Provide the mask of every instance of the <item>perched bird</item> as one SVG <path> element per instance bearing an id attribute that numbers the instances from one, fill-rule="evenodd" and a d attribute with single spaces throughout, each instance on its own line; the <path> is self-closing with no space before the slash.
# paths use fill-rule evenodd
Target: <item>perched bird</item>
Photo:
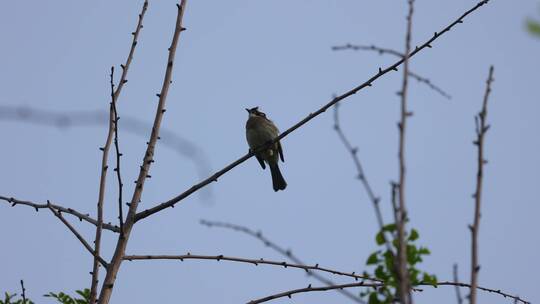
<path id="1" fill-rule="evenodd" d="M 279 136 L 279 130 L 272 121 L 267 118 L 265 113 L 259 111 L 258 107 L 245 110 L 249 113 L 249 117 L 246 123 L 246 137 L 250 150 L 255 150 Z M 280 158 L 282 162 L 284 162 L 283 151 L 279 141 L 271 145 L 268 149 L 258 152 L 255 155 L 261 166 L 264 170 L 266 168 L 265 161 L 269 165 L 271 173 L 274 191 L 284 190 L 287 185 L 280 171 L 278 164 Z"/>

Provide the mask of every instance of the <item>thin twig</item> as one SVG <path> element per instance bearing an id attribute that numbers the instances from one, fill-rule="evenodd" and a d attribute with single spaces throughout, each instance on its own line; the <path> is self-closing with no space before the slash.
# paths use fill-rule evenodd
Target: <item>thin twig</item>
<path id="1" fill-rule="evenodd" d="M 172 82 L 172 74 L 175 56 L 180 34 L 185 29 L 181 26 L 187 0 L 182 0 L 181 4 L 177 4 L 177 16 L 174 33 L 171 44 L 168 50 L 169 52 L 165 73 L 161 90 L 157 95 L 159 99 L 151 133 L 144 156 L 142 165 L 140 167 L 139 175 L 136 181 L 136 186 L 131 200 L 129 204 L 128 212 L 122 233 L 118 239 L 114 254 L 111 260 L 109 268 L 105 277 L 99 298 L 99 304 L 108 304 L 112 293 L 114 283 L 124 257 L 126 247 L 128 243 L 131 231 L 135 222 L 135 216 L 143 191 L 146 179 L 150 178 L 149 171 L 153 160 L 156 143 L 159 137 L 160 126 L 165 112 L 165 105 L 170 85 Z"/>
<path id="2" fill-rule="evenodd" d="M 247 302 L 249 304 L 254 304 L 266 302 L 276 299 L 280 298 L 285 297 L 291 298 L 294 294 L 309 292 L 322 291 L 334 290 L 336 289 L 340 290 L 345 288 L 360 287 L 368 287 L 375 288 L 384 286 L 384 283 L 374 283 L 356 282 L 358 283 L 353 283 L 337 285 L 329 286 L 318 287 L 314 287 L 310 284 L 306 287 L 287 291 L 275 294 L 265 297 Z"/>
<path id="3" fill-rule="evenodd" d="M 263 235 L 263 233 L 259 231 L 257 232 L 247 227 L 229 223 L 219 222 L 214 221 L 200 220 L 200 224 L 204 225 L 211 228 L 213 227 L 217 227 L 229 229 L 243 233 L 248 235 L 264 243 L 268 247 L 284 256 L 295 263 L 302 265 L 307 265 L 299 258 L 293 254 L 292 250 L 286 249 L 272 241 Z M 316 272 L 308 270 L 306 271 L 307 275 L 313 277 L 322 283 L 328 286 L 335 285 L 336 283 L 328 279 Z M 337 291 L 352 300 L 358 303 L 366 303 L 362 299 L 350 292 L 346 290 L 337 289 Z"/>
<path id="4" fill-rule="evenodd" d="M 20 282 L 22 291 L 21 297 L 22 295 L 23 304 L 27 304 L 26 294 L 26 290 L 24 286 L 24 282 L 21 278 Z"/>
<path id="5" fill-rule="evenodd" d="M 489 75 L 486 84 L 486 88 L 481 111 L 478 114 L 475 118 L 476 126 L 476 133 L 477 137 L 473 144 L 477 146 L 477 167 L 478 165 L 477 174 L 476 189 L 474 195 L 475 203 L 474 222 L 472 226 L 469 226 L 472 236 L 471 265 L 471 290 L 469 299 L 471 304 L 476 304 L 476 290 L 478 282 L 478 273 L 480 269 L 478 262 L 478 235 L 481 213 L 482 183 L 483 185 L 483 168 L 487 161 L 484 157 L 484 144 L 485 136 L 490 126 L 486 123 L 487 115 L 487 106 L 488 100 L 491 90 L 491 85 L 493 81 L 493 73 L 494 69 L 492 65 L 489 70 Z"/>
<path id="6" fill-rule="evenodd" d="M 385 69 L 381 69 L 373 76 L 363 83 L 343 94 L 334 98 L 325 105 L 285 131 L 273 140 L 262 146 L 255 151 L 251 151 L 199 183 L 195 184 L 187 190 L 165 202 L 159 204 L 153 207 L 137 213 L 134 221 L 138 221 L 167 208 L 172 207 L 179 202 L 212 182 L 216 182 L 218 178 L 253 156 L 256 153 L 265 149 L 274 143 L 282 139 L 316 117 L 323 113 L 337 103 L 355 94 L 364 88 L 372 86 L 374 82 L 384 75 L 391 71 L 397 71 L 397 67 L 401 65 L 405 60 L 402 58 Z M 434 36 L 420 46 L 418 46 L 410 53 L 409 58 L 415 55 L 426 48 L 432 48 L 431 43 L 458 24 L 463 23 L 464 18 L 482 6 L 488 3 L 490 0 L 482 0 L 473 7 L 464 13 L 449 25 L 444 28 L 439 32 L 435 32 Z"/>
<path id="7" fill-rule="evenodd" d="M 118 134 L 118 124 L 119 118 L 117 109 L 116 104 L 116 100 L 113 99 L 111 103 L 112 108 L 112 112 L 114 115 L 114 142 L 116 158 L 116 168 L 113 170 L 116 172 L 118 184 L 118 216 L 121 234 L 123 230 L 123 202 L 122 204 L 123 198 L 123 185 L 121 176 L 120 161 L 122 154 L 120 152 Z M 112 76 L 113 76 L 114 67 L 111 67 L 111 92 L 115 91 L 114 90 L 114 85 Z"/>
<path id="8" fill-rule="evenodd" d="M 357 177 L 361 182 L 374 208 L 376 216 L 377 221 L 380 229 L 384 228 L 384 223 L 381 210 L 380 209 L 380 197 L 376 196 L 371 186 L 368 181 L 362 165 L 358 156 L 358 147 L 354 147 L 350 142 L 346 136 L 341 126 L 339 116 L 339 103 L 334 106 L 334 129 L 338 135 L 340 139 L 351 156 L 355 165 L 357 172 Z M 388 248 L 391 248 L 391 246 L 387 242 Z"/>
<path id="9" fill-rule="evenodd" d="M 317 291 L 323 291 L 337 289 L 360 287 L 367 287 L 376 288 L 384 286 L 385 284 L 380 282 L 378 283 L 373 283 L 357 282 L 354 283 L 330 286 L 322 287 L 312 287 L 311 284 L 304 288 L 296 289 L 283 292 L 248 302 L 248 304 L 252 304 L 261 303 L 284 297 L 288 297 L 291 298 L 293 294 Z M 481 287 L 477 287 L 482 290 L 500 295 L 505 298 L 509 298 L 513 299 L 517 302 L 520 302 L 524 304 L 531 304 L 531 303 L 516 296 L 505 293 L 498 290 Z M 438 282 L 437 284 L 427 283 L 421 283 L 417 285 L 422 286 L 429 286 L 433 287 L 444 286 L 449 286 L 470 287 L 470 285 L 465 283 L 447 282 Z M 422 289 L 414 288 L 411 290 L 418 292 L 424 291 Z"/>
<path id="10" fill-rule="evenodd" d="M 516 295 L 512 295 L 502 291 L 499 289 L 494 289 L 478 286 L 477 285 L 477 289 L 502 296 L 505 298 L 510 298 L 516 301 L 520 302 L 524 304 L 530 304 L 532 303 L 528 301 L 523 299 Z M 444 282 L 439 282 L 435 285 L 427 283 L 422 283 L 418 285 L 430 286 L 455 286 L 472 288 L 470 284 L 464 283 L 455 282 L 443 281 Z"/>
<path id="11" fill-rule="evenodd" d="M 187 260 L 206 260 L 227 261 L 251 264 L 257 266 L 260 264 L 277 266 L 287 268 L 292 268 L 301 269 L 307 272 L 312 271 L 318 271 L 330 273 L 336 275 L 353 278 L 356 280 L 368 280 L 377 282 L 381 282 L 381 280 L 357 274 L 354 272 L 350 273 L 336 270 L 319 266 L 319 264 L 312 265 L 296 264 L 276 261 L 264 259 L 254 259 L 235 257 L 220 255 L 194 255 L 190 253 L 183 255 L 127 255 L 122 259 L 131 261 L 138 260 L 178 260 L 182 261 Z"/>
<path id="12" fill-rule="evenodd" d="M 106 186 L 106 179 L 108 167 L 108 155 L 114 133 L 114 110 L 113 106 L 114 100 L 114 95 L 112 92 L 111 95 L 113 100 L 110 105 L 109 124 L 108 131 L 104 147 L 99 148 L 102 152 L 102 157 L 100 179 L 97 207 L 97 225 L 95 234 L 94 249 L 94 256 L 93 265 L 91 273 L 91 285 L 89 303 L 93 304 L 96 302 L 99 272 L 99 267 L 98 256 L 100 255 L 101 241 L 103 218 L 103 204 L 105 196 Z M 110 77 L 112 86 L 114 69 L 112 67 Z"/>
<path id="13" fill-rule="evenodd" d="M 402 88 L 400 92 L 401 102 L 400 122 L 398 123 L 399 135 L 399 181 L 398 185 L 399 189 L 398 194 L 399 215 L 397 219 L 397 239 L 398 243 L 397 254 L 397 276 L 398 282 L 397 287 L 400 301 L 404 304 L 413 304 L 412 296 L 410 291 L 411 287 L 409 279 L 407 252 L 406 229 L 406 222 L 408 217 L 405 198 L 406 178 L 405 142 L 407 119 L 411 114 L 407 107 L 408 81 L 408 71 L 411 45 L 412 27 L 412 20 L 414 9 L 414 0 L 408 0 L 407 28 L 406 31 L 404 61 Z"/>
<path id="14" fill-rule="evenodd" d="M 343 46 L 335 46 L 331 49 L 335 51 L 349 49 L 353 50 L 357 50 L 374 51 L 380 54 L 378 55 L 388 54 L 402 58 L 404 57 L 404 54 L 398 51 L 392 49 L 379 47 L 374 45 L 369 46 L 361 45 L 357 45 L 347 44 Z M 417 80 L 418 82 L 426 84 L 429 88 L 437 92 L 444 97 L 450 100 L 452 97 L 442 89 L 431 82 L 431 80 L 425 77 L 423 77 L 409 70 L 408 75 L 413 78 Z"/>
<path id="15" fill-rule="evenodd" d="M 73 209 L 54 204 L 40 204 L 29 201 L 21 200 L 11 197 L 0 196 L 0 201 L 4 201 L 11 204 L 12 206 L 21 205 L 32 207 L 36 210 L 36 213 L 40 209 L 45 209 L 52 208 L 59 212 L 70 214 L 76 217 L 81 221 L 83 220 L 96 226 L 97 226 L 97 221 L 89 216 L 89 214 L 84 214 Z M 120 230 L 118 226 L 112 225 L 111 223 L 103 224 L 103 229 L 109 230 L 118 233 Z"/>
<path id="16" fill-rule="evenodd" d="M 96 256 L 93 249 L 77 230 L 62 216 L 61 212 L 52 207 L 51 203 L 48 208 L 56 217 L 60 219 L 60 220 L 76 237 L 92 256 Z M 107 268 L 108 266 L 105 260 L 102 258 L 98 256 L 98 260 L 102 265 L 103 267 Z"/>
<path id="17" fill-rule="evenodd" d="M 459 286 L 456 285 L 455 288 L 457 303 L 459 304 L 463 304 L 463 300 Z M 458 266 L 459 265 L 455 264 L 453 266 L 453 273 L 454 283 L 455 283 L 459 282 L 458 273 Z"/>

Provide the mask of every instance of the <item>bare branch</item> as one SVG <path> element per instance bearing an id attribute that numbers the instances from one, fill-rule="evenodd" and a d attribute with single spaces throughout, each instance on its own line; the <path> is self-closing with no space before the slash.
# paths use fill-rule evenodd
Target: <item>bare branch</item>
<path id="1" fill-rule="evenodd" d="M 509 294 L 500 290 L 501 289 L 494 289 L 478 286 L 477 285 L 477 289 L 484 291 L 502 296 L 505 298 L 510 298 L 516 301 L 520 302 L 524 304 L 530 304 L 532 303 L 528 301 L 523 299 L 518 296 Z M 436 286 L 451 286 L 466 287 L 471 288 L 471 285 L 466 283 L 444 281 L 442 282 L 437 282 Z M 432 286 L 436 287 L 432 284 L 426 284 L 422 283 L 418 285 L 431 286 Z"/>
<path id="2" fill-rule="evenodd" d="M 332 49 L 333 51 L 348 50 L 352 50 L 359 51 L 357 50 L 370 51 L 374 51 L 379 53 L 379 55 L 388 54 L 390 54 L 399 57 L 404 57 L 404 54 L 398 51 L 392 49 L 379 47 L 374 45 L 367 46 L 365 45 L 353 45 L 349 43 L 348 44 L 341 46 L 333 46 Z"/>
<path id="3" fill-rule="evenodd" d="M 156 144 L 159 137 L 160 128 L 163 116 L 166 110 L 165 105 L 169 89 L 171 82 L 175 56 L 180 34 L 185 29 L 181 26 L 187 0 L 182 0 L 181 4 L 177 4 L 178 9 L 174 32 L 171 44 L 168 50 L 169 52 L 163 83 L 160 93 L 158 94 L 159 100 L 151 133 L 140 169 L 138 178 L 136 181 L 136 186 L 131 200 L 129 204 L 129 208 L 123 230 L 118 239 L 116 248 L 104 281 L 99 298 L 99 304 L 107 304 L 109 303 L 117 273 L 123 260 L 125 254 L 125 250 L 135 221 L 135 215 L 139 204 L 146 180 L 149 176 L 149 172 L 151 165 L 154 161 L 154 153 Z"/>
<path id="4" fill-rule="evenodd" d="M 406 224 L 408 216 L 407 211 L 405 198 L 406 174 L 405 151 L 405 142 L 407 119 L 410 115 L 407 105 L 408 83 L 408 71 L 411 45 L 412 27 L 412 20 L 414 9 L 414 0 L 407 0 L 408 4 L 407 25 L 405 43 L 404 64 L 402 88 L 400 92 L 401 102 L 401 109 L 400 122 L 398 123 L 399 135 L 399 183 L 398 185 L 399 189 L 398 193 L 399 215 L 397 218 L 397 239 L 398 243 L 397 254 L 397 270 L 398 282 L 397 286 L 400 302 L 404 304 L 413 304 L 411 292 L 411 287 L 409 277 L 407 257 Z"/>
<path id="5" fill-rule="evenodd" d="M 325 291 L 339 289 L 357 287 L 370 287 L 375 288 L 384 286 L 384 283 L 374 283 L 356 282 L 358 283 L 353 283 L 338 285 L 319 287 L 312 287 L 311 284 L 304 288 L 296 289 L 283 292 L 247 302 L 249 304 L 254 304 L 266 302 L 276 299 L 280 298 L 285 297 L 291 298 L 294 294 L 309 292 L 321 291 Z"/>
<path id="6" fill-rule="evenodd" d="M 15 198 L 11 197 L 0 196 L 0 201 L 4 201 L 11 204 L 12 206 L 21 205 L 32 207 L 36 210 L 36 213 L 40 209 L 46 209 L 51 208 L 59 212 L 70 214 L 76 217 L 81 221 L 83 220 L 96 226 L 97 226 L 97 221 L 89 216 L 89 214 L 84 214 L 73 209 L 50 203 L 51 204 L 40 204 L 29 201 L 20 200 Z M 109 230 L 118 233 L 120 230 L 118 226 L 112 225 L 111 223 L 103 224 L 103 229 Z"/>
<path id="7" fill-rule="evenodd" d="M 463 300 L 459 286 L 456 285 L 455 288 L 456 295 L 457 301 L 458 304 L 463 304 Z M 458 266 L 459 265 L 455 264 L 453 266 L 453 273 L 454 283 L 455 283 L 459 282 L 458 273 Z"/>
<path id="8" fill-rule="evenodd" d="M 117 109 L 116 104 L 116 99 L 111 102 L 112 111 L 111 111 L 114 115 L 114 142 L 116 158 L 116 168 L 113 170 L 116 172 L 118 184 L 118 217 L 120 228 L 121 234 L 123 230 L 123 185 L 121 176 L 120 161 L 122 154 L 120 152 L 118 134 L 118 124 L 119 118 Z M 114 85 L 112 75 L 112 71 L 115 69 L 112 66 L 111 75 L 111 90 L 114 91 Z"/>
<path id="9" fill-rule="evenodd" d="M 487 161 L 484 157 L 484 145 L 485 135 L 490 127 L 486 124 L 487 114 L 487 106 L 489 95 L 491 91 L 491 85 L 493 81 L 493 73 L 494 69 L 492 65 L 489 70 L 489 75 L 486 84 L 486 88 L 481 111 L 478 114 L 475 118 L 477 125 L 476 133 L 477 137 L 474 143 L 478 148 L 477 155 L 477 162 L 478 166 L 477 173 L 476 190 L 474 195 L 475 203 L 474 224 L 470 226 L 472 237 L 471 264 L 471 290 L 469 298 L 471 304 L 475 304 L 477 291 L 476 290 L 478 282 L 478 273 L 480 269 L 478 262 L 478 235 L 481 213 L 482 183 L 483 185 L 483 167 Z"/>
<path id="10" fill-rule="evenodd" d="M 94 250 L 92 248 L 88 243 L 76 229 L 62 216 L 61 212 L 52 207 L 52 203 L 48 207 L 51 212 L 71 231 L 92 256 L 97 256 L 98 260 L 106 269 L 108 266 L 104 259 L 95 254 Z"/>
<path id="11" fill-rule="evenodd" d="M 22 304 L 27 304 L 26 294 L 26 290 L 24 286 L 24 281 L 21 279 L 20 281 L 22 293 L 21 295 L 22 297 L 22 302 L 23 300 Z"/>
<path id="12" fill-rule="evenodd" d="M 368 181 L 362 165 L 358 156 L 358 148 L 352 146 L 341 127 L 339 116 L 339 104 L 336 104 L 334 108 L 334 128 L 345 147 L 348 151 L 352 158 L 356 168 L 357 172 L 357 177 L 361 182 L 374 208 L 376 216 L 377 221 L 380 229 L 382 229 L 384 225 L 382 214 L 379 204 L 380 202 L 380 198 L 374 194 L 371 186 Z"/>
<path id="13" fill-rule="evenodd" d="M 356 274 L 355 272 L 349 273 L 319 266 L 319 263 L 312 266 L 300 264 L 296 264 L 288 263 L 284 261 L 283 262 L 261 259 L 252 259 L 219 255 L 194 255 L 190 253 L 183 255 L 127 255 L 122 259 L 131 261 L 138 260 L 178 260 L 182 261 L 187 260 L 206 260 L 227 261 L 245 263 L 251 264 L 257 266 L 260 264 L 277 266 L 287 268 L 291 268 L 302 269 L 307 272 L 316 270 L 318 271 L 330 273 L 336 275 L 354 278 L 356 280 L 368 280 L 378 282 L 383 282 L 378 279 Z"/>
<path id="14" fill-rule="evenodd" d="M 262 234 L 262 232 L 257 232 L 247 227 L 228 223 L 212 221 L 202 220 L 200 222 L 201 224 L 211 228 L 216 227 L 224 228 L 243 233 L 257 239 L 262 242 L 268 247 L 279 253 L 295 263 L 302 265 L 307 265 L 302 260 L 295 255 L 293 253 L 290 249 L 286 249 L 280 246 L 269 239 Z M 308 270 L 306 274 L 313 277 L 324 284 L 330 286 L 336 283 L 332 281 L 319 274 L 319 273 Z M 346 290 L 338 289 L 337 291 L 352 300 L 358 303 L 366 303 L 362 299 L 350 292 Z"/>
<path id="15" fill-rule="evenodd" d="M 262 151 L 274 143 L 282 139 L 314 118 L 318 116 L 339 102 L 355 94 L 364 88 L 372 86 L 373 82 L 377 80 L 382 76 L 391 71 L 397 71 L 397 67 L 404 62 L 403 58 L 388 67 L 380 70 L 373 76 L 365 82 L 343 94 L 334 98 L 325 105 L 285 131 L 272 141 L 262 146 L 256 151 L 251 151 L 212 175 L 206 179 L 194 185 L 187 190 L 173 198 L 136 214 L 135 221 L 138 221 L 167 208 L 172 207 L 179 202 L 212 182 L 216 182 L 218 178 L 253 156 L 255 152 Z M 483 0 L 467 11 L 449 25 L 444 28 L 439 32 L 434 34 L 433 37 L 420 46 L 415 48 L 408 57 L 412 57 L 421 51 L 426 48 L 431 48 L 431 44 L 438 38 L 447 32 L 456 25 L 463 22 L 464 18 L 482 6 L 488 3 L 490 0 Z"/>
<path id="16" fill-rule="evenodd" d="M 127 81 L 126 77 L 138 42 L 137 40 L 141 29 L 143 21 L 148 5 L 148 0 L 145 1 L 138 17 L 138 21 L 135 32 L 133 32 L 133 38 L 130 50 L 128 56 L 124 65 L 121 65 L 123 71 L 119 82 L 116 91 L 114 89 L 114 67 L 111 67 L 110 81 L 111 87 L 111 101 L 109 122 L 107 138 L 103 149 L 102 168 L 100 180 L 99 197 L 97 206 L 98 212 L 98 224 L 96 229 L 95 246 L 95 257 L 93 265 L 92 280 L 89 303 L 96 303 L 99 268 L 97 261 L 97 257 L 100 251 L 103 211 L 103 203 L 106 185 L 106 174 L 108 166 L 108 154 L 114 134 L 117 160 L 117 165 L 116 169 L 119 185 L 119 209 L 120 237 L 123 236 L 122 193 L 122 185 L 119 166 L 120 160 L 120 154 L 118 150 L 118 143 L 117 130 L 118 116 L 116 107 L 116 103 L 124 86 Z"/>
<path id="17" fill-rule="evenodd" d="M 404 57 L 404 54 L 398 51 L 392 49 L 384 48 L 373 45 L 369 46 L 361 45 L 355 45 L 347 44 L 343 46 L 336 46 L 332 47 L 332 50 L 336 51 L 340 50 L 344 50 L 348 49 L 355 50 L 376 51 L 379 55 L 388 54 L 402 58 Z M 431 82 L 431 80 L 425 77 L 423 77 L 409 70 L 408 73 L 409 76 L 415 79 L 419 82 L 426 84 L 429 88 L 437 92 L 444 97 L 451 100 L 451 96 L 442 89 Z"/>
<path id="18" fill-rule="evenodd" d="M 376 288 L 384 286 L 385 284 L 380 282 L 378 283 L 373 283 L 358 282 L 354 283 L 330 286 L 322 287 L 312 287 L 311 284 L 307 287 L 283 292 L 248 302 L 248 304 L 253 304 L 266 302 L 283 297 L 287 297 L 291 298 L 293 294 L 317 291 L 323 291 L 337 289 L 360 287 L 367 287 Z M 530 302 L 524 300 L 517 296 L 512 295 L 502 292 L 498 290 L 481 287 L 477 287 L 482 290 L 500 295 L 505 298 L 509 298 L 513 299 L 517 302 L 520 302 L 524 304 L 530 304 Z M 470 285 L 465 283 L 447 282 L 440 282 L 434 285 L 430 283 L 420 283 L 419 286 L 430 286 L 434 287 L 443 286 L 447 286 L 470 287 Z M 421 289 L 414 288 L 411 290 L 418 292 L 424 291 Z"/>
<path id="19" fill-rule="evenodd" d="M 94 304 L 96 302 L 99 270 L 98 258 L 100 254 L 101 240 L 103 217 L 103 203 L 105 195 L 106 185 L 106 179 L 108 167 L 108 157 L 109 151 L 112 141 L 114 130 L 114 113 L 113 103 L 115 102 L 114 97 L 114 90 L 111 93 L 112 100 L 110 108 L 110 114 L 108 131 L 104 147 L 99 148 L 102 152 L 102 157 L 100 179 L 97 207 L 97 225 L 95 235 L 94 248 L 94 258 L 91 276 L 92 274 L 89 304 L 90 303 Z M 113 82 L 114 67 L 112 67 L 110 77 L 112 90 L 114 89 Z"/>

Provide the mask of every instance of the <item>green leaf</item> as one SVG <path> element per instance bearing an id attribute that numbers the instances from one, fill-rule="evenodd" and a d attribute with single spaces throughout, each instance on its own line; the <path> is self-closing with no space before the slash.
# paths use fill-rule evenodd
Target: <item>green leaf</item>
<path id="1" fill-rule="evenodd" d="M 532 20 L 527 20 L 526 25 L 529 32 L 534 35 L 540 37 L 540 23 Z"/>
<path id="2" fill-rule="evenodd" d="M 411 231 L 410 235 L 408 239 L 411 241 L 414 241 L 418 239 L 419 238 L 419 234 L 417 230 L 413 228 Z"/>
<path id="3" fill-rule="evenodd" d="M 383 226 L 382 230 L 384 231 L 391 232 L 395 231 L 397 227 L 395 223 L 390 223 L 392 224 L 388 224 L 384 226 Z"/>
<path id="4" fill-rule="evenodd" d="M 424 273 L 423 276 L 423 282 L 431 285 L 436 286 L 437 282 L 437 279 L 435 275 L 431 275 L 427 273 Z"/>
<path id="5" fill-rule="evenodd" d="M 377 245 L 381 245 L 385 243 L 386 239 L 385 241 L 384 231 L 381 231 L 377 233 L 376 237 L 376 241 Z"/>
<path id="6" fill-rule="evenodd" d="M 424 247 L 420 247 L 419 251 L 418 249 L 418 254 L 421 255 L 430 255 L 431 253 L 429 249 Z"/>
<path id="7" fill-rule="evenodd" d="M 375 277 L 382 280 L 386 280 L 388 276 L 384 269 L 385 268 L 381 265 L 379 265 L 375 270 Z"/>
<path id="8" fill-rule="evenodd" d="M 379 300 L 376 292 L 372 292 L 369 297 L 368 304 L 381 304 L 381 302 Z"/>
<path id="9" fill-rule="evenodd" d="M 380 259 L 379 261 L 378 255 L 379 253 L 378 251 L 373 253 L 368 257 L 366 264 L 367 265 L 373 265 L 379 263 Z"/>

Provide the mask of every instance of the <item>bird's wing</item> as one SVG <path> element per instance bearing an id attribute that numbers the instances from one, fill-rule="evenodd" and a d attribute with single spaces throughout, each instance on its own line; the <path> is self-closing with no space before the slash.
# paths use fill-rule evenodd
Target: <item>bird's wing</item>
<path id="1" fill-rule="evenodd" d="M 277 142 L 278 150 L 279 155 L 282 162 L 284 162 L 284 157 L 282 147 L 280 142 Z"/>
<path id="2" fill-rule="evenodd" d="M 257 155 L 256 156 L 256 157 L 260 164 L 263 170 L 267 167 L 266 166 L 264 160 L 261 156 Z"/>

